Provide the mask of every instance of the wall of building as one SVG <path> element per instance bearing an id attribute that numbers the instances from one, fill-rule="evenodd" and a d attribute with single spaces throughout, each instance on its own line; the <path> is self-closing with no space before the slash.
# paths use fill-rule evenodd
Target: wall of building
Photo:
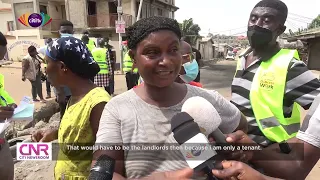
<path id="1" fill-rule="evenodd" d="M 87 4 L 86 0 L 66 0 L 66 9 L 67 19 L 73 23 L 74 24 L 74 28 L 87 28 L 87 19 L 88 15 L 87 10 Z"/>
<path id="2" fill-rule="evenodd" d="M 14 14 L 16 18 L 17 19 L 24 14 L 36 12 L 34 10 L 34 6 L 33 2 L 23 2 L 21 3 L 17 3 L 13 4 L 14 12 Z M 21 22 L 16 21 L 17 30 L 32 29 L 32 27 L 27 27 L 20 23 Z"/>
<path id="3" fill-rule="evenodd" d="M 1 12 L 0 10 L 0 30 L 3 34 L 7 34 L 8 30 L 8 25 L 7 25 L 9 21 L 13 22 L 14 20 L 13 16 L 11 11 L 3 11 Z M 1 3 L 0 6 L 1 8 Z"/>
<path id="4" fill-rule="evenodd" d="M 37 39 L 36 37 L 28 36 L 23 36 L 25 37 L 21 37 L 21 39 L 17 40 L 13 40 L 9 39 L 7 40 L 8 44 L 7 47 L 9 58 L 10 60 L 17 61 L 21 61 L 24 56 L 28 54 L 27 50 L 30 45 L 36 46 L 34 47 L 39 48 L 44 45 L 44 40 L 42 39 Z"/>
<path id="5" fill-rule="evenodd" d="M 66 10 L 62 10 L 62 5 L 64 5 L 64 3 L 62 4 L 58 2 L 50 1 L 48 3 L 48 8 L 47 6 L 48 11 L 48 15 L 53 19 L 63 19 L 63 11 L 64 11 Z"/>
<path id="6" fill-rule="evenodd" d="M 308 61 L 308 68 L 311 70 L 320 70 L 320 59 L 319 61 L 320 54 L 320 50 L 319 52 L 320 46 L 320 37 L 309 42 L 309 47 L 308 52 L 309 50 Z"/>

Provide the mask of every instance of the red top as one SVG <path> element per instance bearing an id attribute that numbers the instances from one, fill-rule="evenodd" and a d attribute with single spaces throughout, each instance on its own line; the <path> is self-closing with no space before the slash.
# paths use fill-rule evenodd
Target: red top
<path id="1" fill-rule="evenodd" d="M 203 88 L 202 84 L 198 82 L 191 81 L 189 84 L 197 87 Z M 141 85 L 144 83 L 142 83 L 139 85 L 133 87 L 136 88 Z"/>

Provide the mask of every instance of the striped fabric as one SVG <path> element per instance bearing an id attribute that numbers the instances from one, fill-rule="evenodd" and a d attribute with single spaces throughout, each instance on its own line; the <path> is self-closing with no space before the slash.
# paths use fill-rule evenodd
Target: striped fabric
<path id="1" fill-rule="evenodd" d="M 289 65 L 288 70 L 285 93 L 283 103 L 284 117 L 290 117 L 292 112 L 293 103 L 296 102 L 306 110 L 310 107 L 313 101 L 320 91 L 320 82 L 311 71 L 309 71 L 307 67 L 303 62 L 293 58 Z M 254 141 L 262 145 L 269 146 L 267 145 L 273 144 L 265 138 L 259 128 L 256 122 L 249 98 L 252 81 L 255 74 L 262 60 L 257 60 L 255 61 L 245 69 L 245 59 L 248 55 L 248 53 L 240 58 L 240 67 L 235 76 L 232 83 L 232 103 L 239 108 L 239 109 L 247 118 L 249 126 L 248 134 Z"/>
<path id="2" fill-rule="evenodd" d="M 100 120 L 99 129 L 96 135 L 96 145 L 109 145 L 121 143 L 139 146 L 140 144 L 151 145 L 150 143 L 158 144 L 158 147 L 164 145 L 169 146 L 177 143 L 174 138 L 171 129 L 171 120 L 173 116 L 180 112 L 184 102 L 191 97 L 198 96 L 205 98 L 215 107 L 221 117 L 222 121 L 219 127 L 222 132 L 227 134 L 233 132 L 239 124 L 241 116 L 239 110 L 231 103 L 218 93 L 212 90 L 208 90 L 189 85 L 187 85 L 188 90 L 184 99 L 175 105 L 168 107 L 160 107 L 149 104 L 139 97 L 132 89 L 121 94 L 111 99 L 105 107 Z M 128 179 L 135 178 L 140 178 L 148 175 L 154 172 L 159 172 L 177 170 L 188 167 L 180 151 L 166 150 L 161 151 L 151 150 L 138 150 L 130 149 L 124 151 L 124 161 L 126 175 Z"/>

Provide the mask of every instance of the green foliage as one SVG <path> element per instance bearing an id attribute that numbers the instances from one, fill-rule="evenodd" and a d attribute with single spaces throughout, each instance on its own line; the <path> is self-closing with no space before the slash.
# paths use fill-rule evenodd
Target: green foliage
<path id="1" fill-rule="evenodd" d="M 319 28 L 320 26 L 320 15 L 318 15 L 312 22 L 308 27 L 308 29 Z"/>
<path id="2" fill-rule="evenodd" d="M 192 18 L 185 20 L 179 24 L 182 32 L 182 36 L 185 37 L 185 40 L 188 41 L 193 45 L 195 44 L 197 39 L 201 37 L 199 34 L 199 33 L 201 29 L 198 24 L 194 24 L 193 19 Z"/>

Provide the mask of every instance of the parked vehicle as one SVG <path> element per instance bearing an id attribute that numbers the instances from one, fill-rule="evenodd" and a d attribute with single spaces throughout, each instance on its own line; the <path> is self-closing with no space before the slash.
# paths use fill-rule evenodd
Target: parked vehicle
<path id="1" fill-rule="evenodd" d="M 226 60 L 235 60 L 235 55 L 232 51 L 228 51 L 227 53 Z"/>

